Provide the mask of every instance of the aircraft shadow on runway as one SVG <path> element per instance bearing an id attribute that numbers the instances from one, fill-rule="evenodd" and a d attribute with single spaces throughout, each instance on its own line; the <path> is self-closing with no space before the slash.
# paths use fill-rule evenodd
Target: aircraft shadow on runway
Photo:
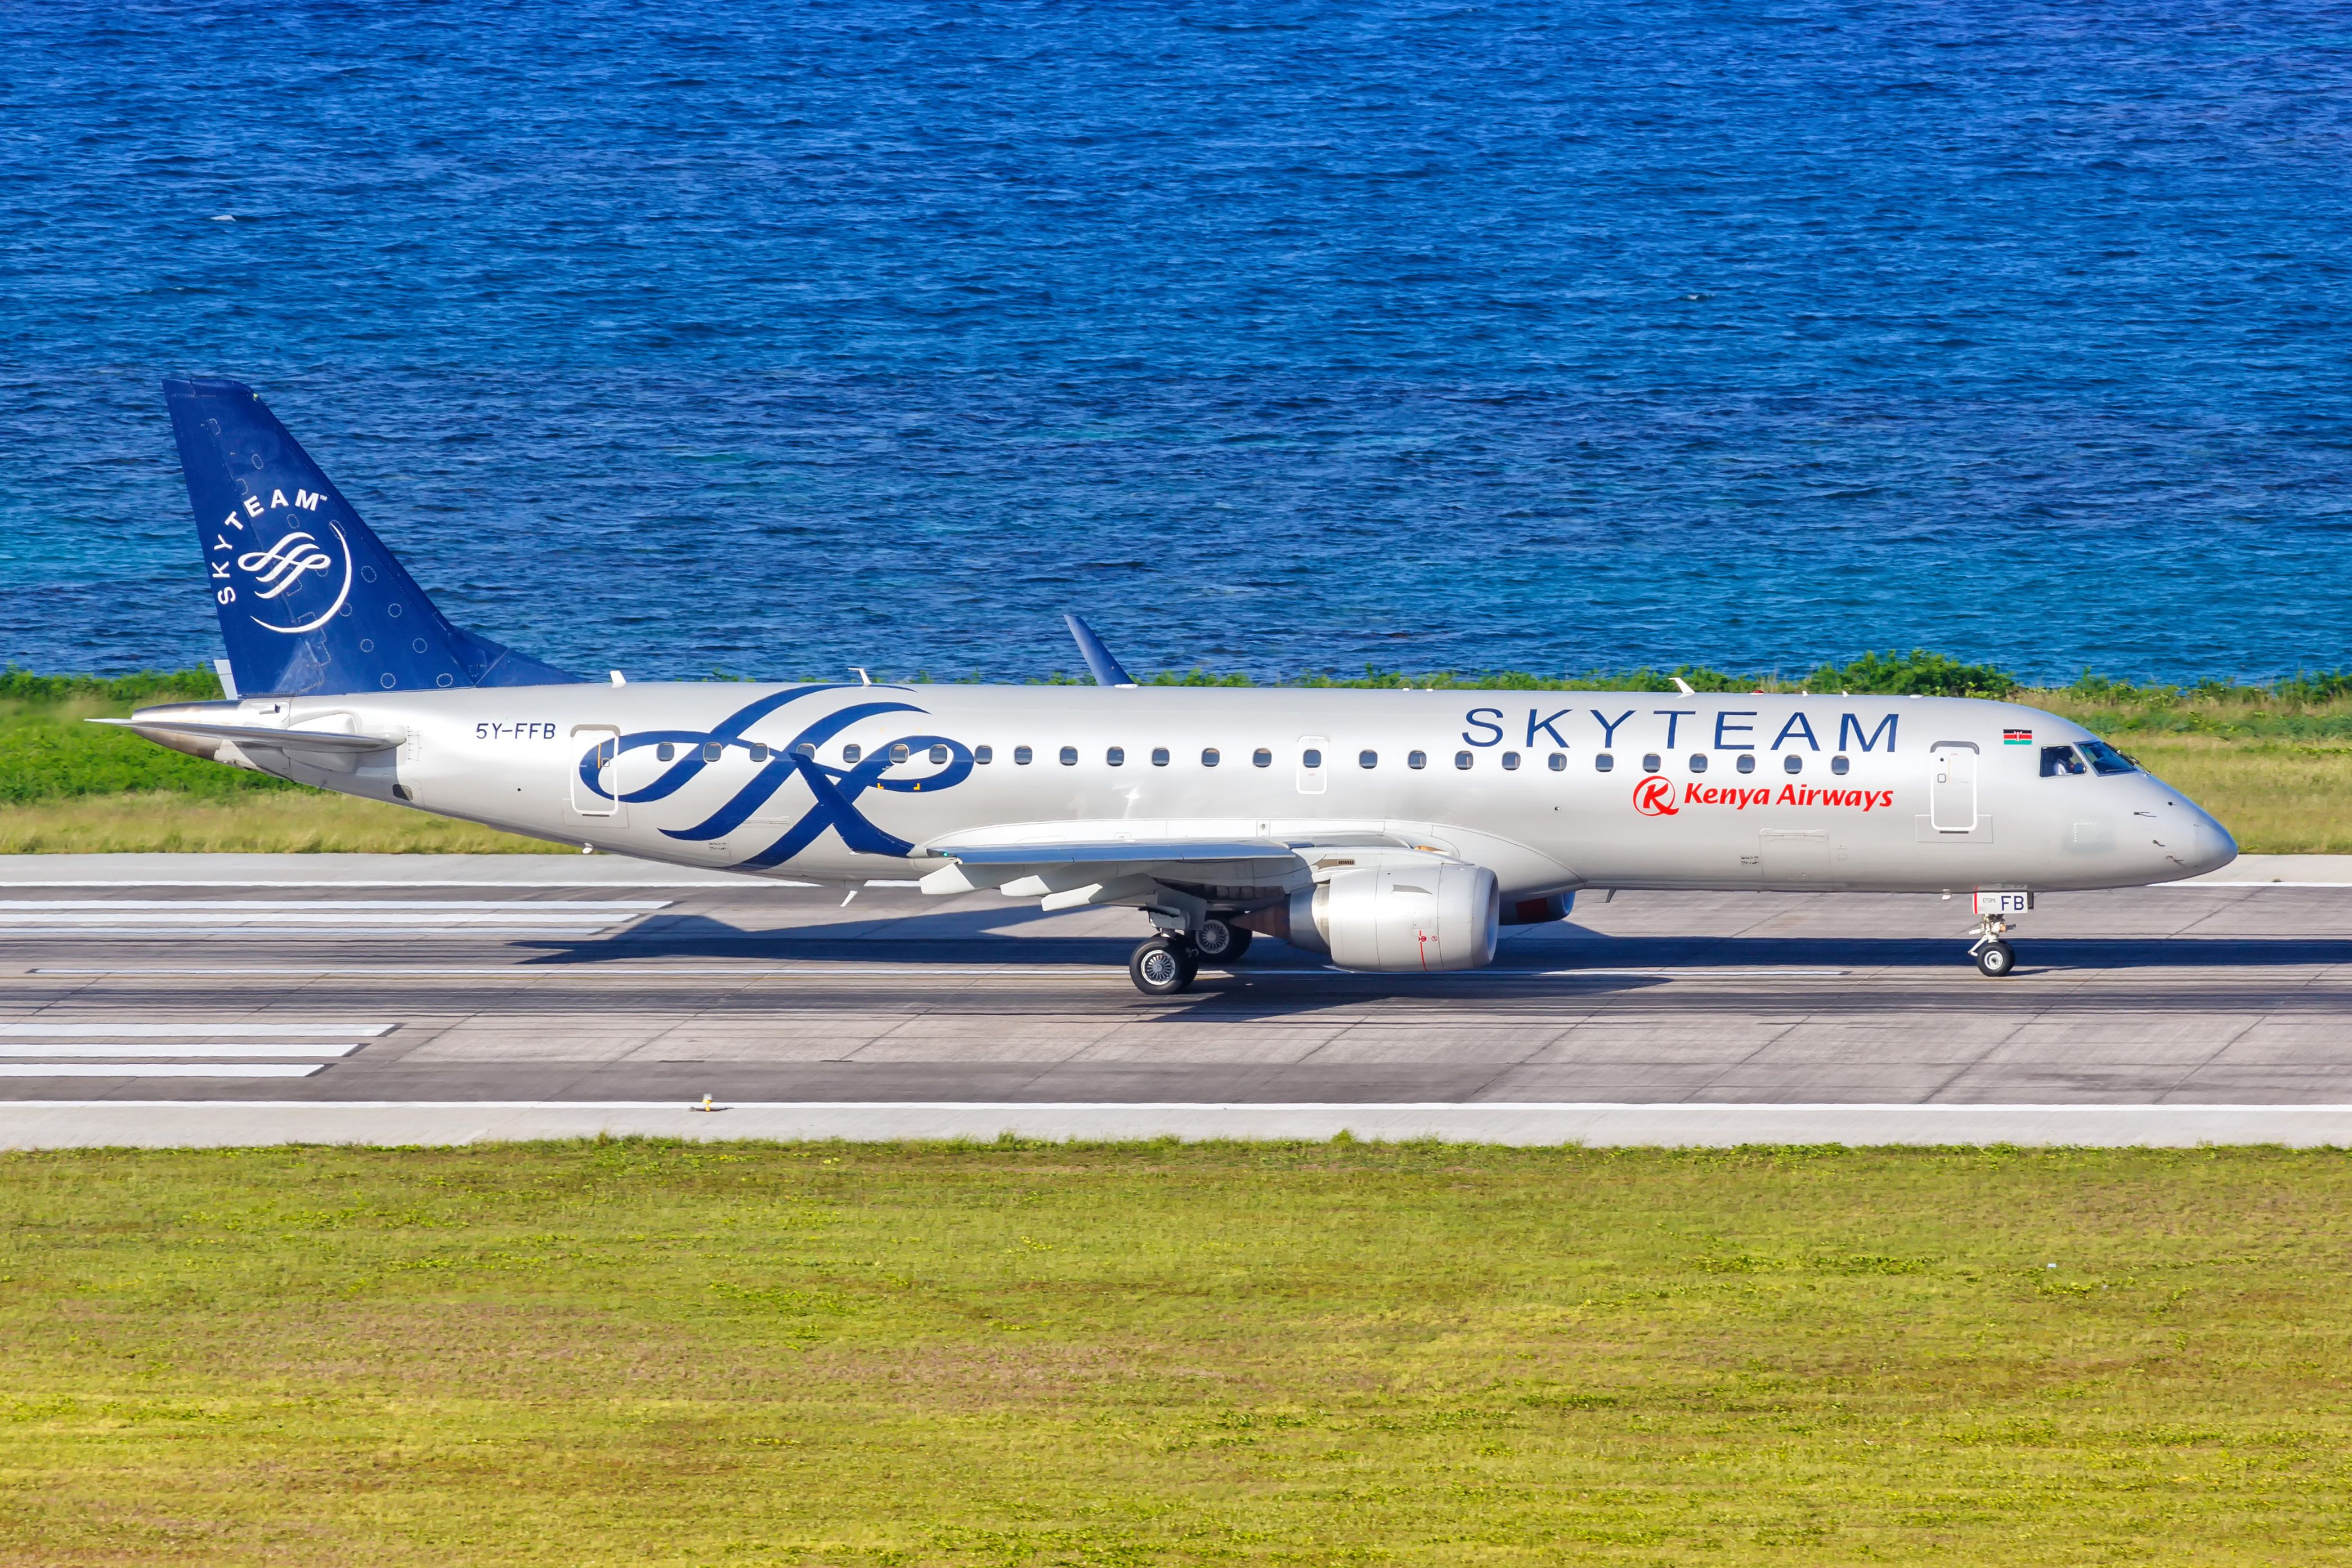
<path id="1" fill-rule="evenodd" d="M 588 963 L 658 956 L 920 965 L 1017 966 L 1025 963 L 1123 967 L 1137 937 L 1017 935 L 1023 910 L 991 916 L 984 930 L 967 913 L 908 914 L 845 930 L 836 925 L 750 931 L 707 916 L 684 915 L 606 937 L 520 942 L 514 945 L 538 953 L 530 963 Z M 1540 979 L 1551 987 L 1588 971 L 1594 980 L 1650 978 L 1611 972 L 1661 970 L 1698 971 L 1844 970 L 1951 971 L 1968 968 L 1968 942 L 1962 937 L 1612 935 L 1566 924 L 1504 943 L 1494 969 L 1447 975 L 1353 975 L 1355 981 L 1398 985 Z M 2023 928 L 2014 933 L 2021 973 L 2053 969 L 2229 971 L 2352 964 L 2352 939 L 2246 936 L 2041 937 Z M 1278 943 L 1261 941 L 1235 970 L 1255 978 L 1332 973 L 1321 960 Z"/>

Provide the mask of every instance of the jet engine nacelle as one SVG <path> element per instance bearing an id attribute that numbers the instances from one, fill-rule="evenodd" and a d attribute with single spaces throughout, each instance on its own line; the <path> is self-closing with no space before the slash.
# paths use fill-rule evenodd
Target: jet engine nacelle
<path id="1" fill-rule="evenodd" d="M 1240 922 L 1307 951 L 1327 953 L 1340 968 L 1377 972 L 1433 972 L 1480 968 L 1493 962 L 1501 909 L 1496 875 L 1486 868 L 1458 862 L 1346 869 L 1312 888 L 1294 894 L 1288 903 L 1245 918 Z"/>

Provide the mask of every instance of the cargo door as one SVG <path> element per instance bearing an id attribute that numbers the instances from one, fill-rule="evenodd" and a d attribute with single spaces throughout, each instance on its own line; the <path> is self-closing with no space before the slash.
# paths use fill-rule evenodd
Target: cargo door
<path id="1" fill-rule="evenodd" d="M 1831 847 L 1828 830 L 1790 830 L 1765 829 L 1760 831 L 1759 858 L 1762 880 L 1773 886 L 1827 881 L 1831 872 Z"/>

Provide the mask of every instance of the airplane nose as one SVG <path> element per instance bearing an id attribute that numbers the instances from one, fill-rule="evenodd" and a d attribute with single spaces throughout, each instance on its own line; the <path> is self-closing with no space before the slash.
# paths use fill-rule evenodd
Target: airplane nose
<path id="1" fill-rule="evenodd" d="M 2198 874 L 2217 870 L 2228 865 L 2237 858 L 2239 849 L 2234 838 L 2217 820 L 2200 809 L 2190 808 L 2195 811 L 2196 829 L 2193 850 Z"/>

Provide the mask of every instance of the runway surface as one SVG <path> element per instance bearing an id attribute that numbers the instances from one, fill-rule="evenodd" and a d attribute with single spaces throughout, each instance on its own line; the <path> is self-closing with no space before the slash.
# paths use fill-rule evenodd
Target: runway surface
<path id="1" fill-rule="evenodd" d="M 1614 1136 L 1594 1108 L 1642 1107 L 1643 1127 L 1748 1128 L 1755 1138 L 1820 1127 L 1987 1129 L 2019 1108 L 2075 1108 L 2084 1141 L 2129 1141 L 2192 1123 L 2165 1108 L 2244 1108 L 2197 1135 L 2320 1138 L 2352 1121 L 2352 885 L 2344 863 L 2241 861 L 2218 881 L 2128 892 L 2052 896 L 2018 928 L 2019 972 L 1990 982 L 1965 963 L 1966 905 L 1927 898 L 1631 893 L 1580 899 L 1571 923 L 1510 931 L 1495 969 L 1456 976 L 1346 975 L 1271 942 L 1180 999 L 1147 1000 L 1129 986 L 1124 962 L 1144 922 L 1127 910 L 1047 915 L 991 893 L 933 900 L 900 886 L 842 894 L 587 858 L 19 857 L 0 863 L 0 1143 L 128 1141 L 180 1115 L 181 1138 L 363 1135 L 395 1106 L 440 1108 L 417 1127 L 663 1128 L 708 1094 L 727 1116 L 676 1124 L 709 1136 L 864 1127 L 990 1135 L 1002 1127 L 1170 1131 L 1364 1129 L 1467 1136 L 1510 1122 L 1515 1137 Z"/>

